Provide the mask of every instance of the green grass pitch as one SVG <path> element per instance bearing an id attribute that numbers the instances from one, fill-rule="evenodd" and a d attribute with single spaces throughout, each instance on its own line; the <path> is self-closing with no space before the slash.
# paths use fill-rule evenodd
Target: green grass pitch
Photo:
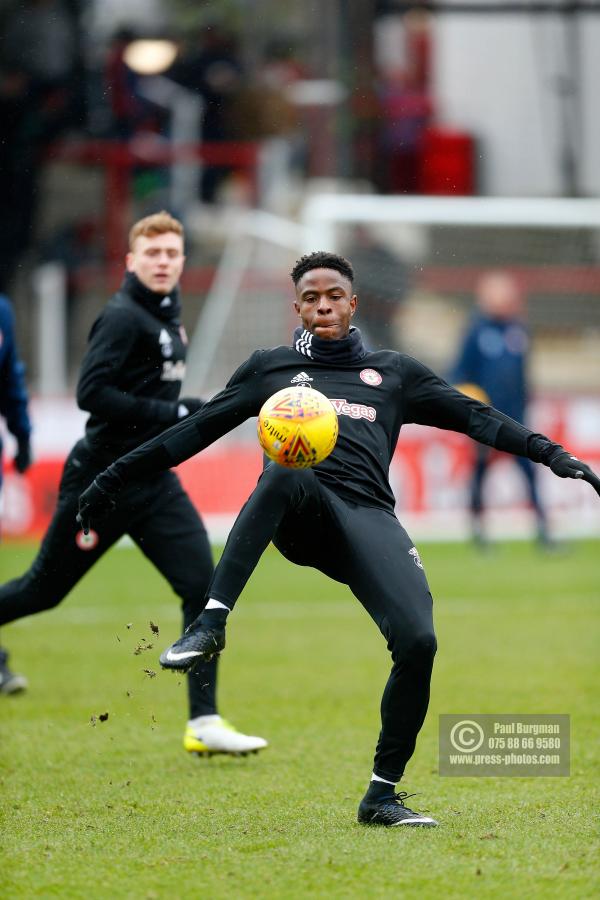
<path id="1" fill-rule="evenodd" d="M 20 697 L 0 698 L 0 770 L 1 788 L 0 895 L 9 898 L 172 898 L 413 898 L 598 897 L 598 751 L 599 541 L 586 541 L 549 555 L 526 543 L 500 544 L 484 556 L 469 546 L 424 544 L 420 548 L 434 596 L 438 647 L 430 711 L 402 787 L 420 794 L 409 803 L 439 819 L 439 830 L 368 830 L 355 823 L 356 808 L 369 779 L 378 727 L 378 707 L 389 664 L 383 639 L 348 590 L 313 571 L 293 567 L 269 548 L 232 617 L 221 669 L 221 712 L 246 731 L 267 736 L 271 746 L 257 757 L 200 759 L 184 754 L 181 743 L 186 716 L 184 680 L 159 670 L 158 653 L 179 634 L 178 602 L 136 548 L 114 549 L 58 609 L 2 629 L 15 669 L 28 675 L 31 689 Z M 440 778 L 437 773 L 437 718 L 439 713 L 570 713 L 573 736 L 570 778 Z M 32 545 L 6 544 L 0 548 L 1 580 L 22 572 L 33 554 Z M 134 654 L 143 637 L 154 648 Z M 153 639 L 149 622 L 158 624 L 161 634 Z M 108 711 L 108 721 L 90 720 Z"/>

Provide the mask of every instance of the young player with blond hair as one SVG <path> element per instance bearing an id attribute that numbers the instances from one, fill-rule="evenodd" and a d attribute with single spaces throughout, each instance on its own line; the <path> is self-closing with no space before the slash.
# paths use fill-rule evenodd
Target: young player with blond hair
<path id="1" fill-rule="evenodd" d="M 0 625 L 57 606 L 110 547 L 127 533 L 170 584 L 182 602 L 184 628 L 197 618 L 204 605 L 204 595 L 213 574 L 212 556 L 204 525 L 175 473 L 166 470 L 155 477 L 138 479 L 125 491 L 120 507 L 87 534 L 75 523 L 78 495 L 101 470 L 122 455 L 200 409 L 201 400 L 179 396 L 185 369 L 187 338 L 180 319 L 181 303 L 178 283 L 185 264 L 183 225 L 164 210 L 137 221 L 131 228 L 124 281 L 93 325 L 77 386 L 78 406 L 90 413 L 84 437 L 73 446 L 64 466 L 55 513 L 37 555 L 27 573 L 0 587 Z M 191 752 L 241 754 L 265 748 L 265 739 L 240 733 L 218 715 L 216 703 L 217 659 L 202 664 L 188 679 L 189 718 L 184 737 L 184 747 Z"/>

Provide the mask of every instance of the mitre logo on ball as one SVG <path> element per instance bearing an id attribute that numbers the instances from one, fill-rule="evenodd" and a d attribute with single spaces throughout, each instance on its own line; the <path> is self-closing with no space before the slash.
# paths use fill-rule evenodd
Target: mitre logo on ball
<path id="1" fill-rule="evenodd" d="M 257 426 L 259 442 L 268 457 L 282 466 L 293 468 L 306 468 L 317 464 L 325 459 L 334 449 L 338 434 L 338 421 L 335 409 L 327 397 L 310 386 L 301 385 L 284 388 L 273 395 L 265 402 L 260 411 Z"/>

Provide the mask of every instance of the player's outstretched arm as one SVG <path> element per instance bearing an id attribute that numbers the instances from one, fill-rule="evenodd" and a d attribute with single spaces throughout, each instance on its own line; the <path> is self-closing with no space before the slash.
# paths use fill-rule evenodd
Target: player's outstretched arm
<path id="1" fill-rule="evenodd" d="M 403 420 L 463 433 L 484 444 L 506 452 L 527 457 L 534 461 L 548 466 L 559 477 L 586 480 L 600 496 L 600 479 L 589 466 L 570 454 L 566 449 L 543 435 L 532 432 L 524 426 L 492 407 L 467 396 L 452 387 L 425 366 L 409 357 L 404 357 L 405 381 Z"/>
<path id="2" fill-rule="evenodd" d="M 263 398 L 260 388 L 261 368 L 261 351 L 257 351 L 234 374 L 224 389 L 198 411 L 120 458 L 98 475 L 80 497 L 77 519 L 86 534 L 92 521 L 97 521 L 106 516 L 117 505 L 117 496 L 122 487 L 132 479 L 148 478 L 177 465 L 204 449 L 252 415 L 258 414 Z"/>

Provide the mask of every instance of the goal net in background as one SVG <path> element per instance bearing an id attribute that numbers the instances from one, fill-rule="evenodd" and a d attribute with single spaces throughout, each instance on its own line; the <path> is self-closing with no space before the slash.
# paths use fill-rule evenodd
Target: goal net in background
<path id="1" fill-rule="evenodd" d="M 192 336 L 188 356 L 186 381 L 183 391 L 209 397 L 223 387 L 236 368 L 256 349 L 290 342 L 295 320 L 290 273 L 302 249 L 304 238 L 303 228 L 295 223 L 263 211 L 241 211 L 231 226 L 217 270 Z"/>
<path id="2" fill-rule="evenodd" d="M 517 278 L 527 299 L 528 322 L 534 339 L 531 376 L 534 388 L 574 392 L 599 391 L 600 381 L 600 200 L 543 200 L 464 198 L 407 198 L 363 196 L 316 196 L 306 204 L 303 219 L 309 245 L 334 248 L 351 256 L 362 288 L 383 297 L 377 283 L 382 277 L 389 285 L 390 340 L 442 373 L 447 369 L 474 301 L 473 294 L 477 279 L 488 269 L 507 269 Z M 363 326 L 368 335 L 370 316 L 365 304 Z M 400 287 L 394 294 L 394 262 Z"/>
<path id="3" fill-rule="evenodd" d="M 296 323 L 289 272 L 300 254 L 324 248 L 346 254 L 356 267 L 359 308 L 355 321 L 372 347 L 390 346 L 417 357 L 443 376 L 447 375 L 474 303 L 473 292 L 478 278 L 489 269 L 507 269 L 518 279 L 527 298 L 527 317 L 532 336 L 530 427 L 550 435 L 600 468 L 600 201 L 463 198 L 413 198 L 337 195 L 313 195 L 302 211 L 300 225 L 263 213 L 244 213 L 231 235 L 192 341 L 186 389 L 208 397 L 221 388 L 234 370 L 256 348 L 289 343 Z M 436 537 L 465 534 L 469 523 L 466 511 L 473 444 L 462 436 L 416 426 L 405 427 L 390 472 L 402 519 L 416 532 Z M 504 455 L 490 470 L 486 485 L 491 533 L 531 534 L 532 520 L 519 470 Z M 600 521 L 595 494 L 585 485 L 562 482 L 540 470 L 540 487 L 557 533 L 600 533 Z M 230 470 L 213 470 L 214 482 L 228 483 L 244 469 L 246 453 L 256 457 L 255 423 L 249 423 L 212 450 L 213 460 L 224 450 Z"/>

